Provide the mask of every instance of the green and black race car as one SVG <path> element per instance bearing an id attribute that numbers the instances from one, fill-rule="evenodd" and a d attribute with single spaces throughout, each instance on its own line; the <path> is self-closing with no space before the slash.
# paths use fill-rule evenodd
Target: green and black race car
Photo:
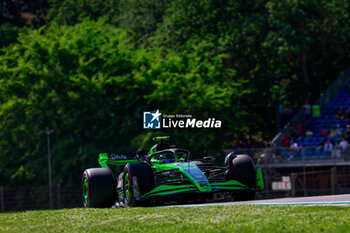
<path id="1" fill-rule="evenodd" d="M 217 193 L 226 193 L 230 194 L 233 200 L 250 200 L 254 199 L 256 191 L 264 190 L 264 183 L 261 168 L 255 169 L 252 159 L 247 155 L 237 155 L 233 153 L 228 154 L 225 159 L 225 166 L 217 166 L 213 164 L 213 157 L 205 157 L 201 160 L 193 161 L 189 160 L 190 153 L 189 150 L 177 148 L 166 143 L 169 138 L 168 136 L 153 138 L 158 143 L 152 147 L 147 155 L 142 155 L 138 153 L 101 153 L 99 156 L 99 162 L 102 168 L 91 168 L 84 171 L 82 180 L 83 200 L 84 207 L 140 206 L 157 205 L 167 202 L 194 200 L 207 200 L 212 198 Z M 124 166 L 123 171 L 116 178 L 108 165 L 120 165 Z"/>

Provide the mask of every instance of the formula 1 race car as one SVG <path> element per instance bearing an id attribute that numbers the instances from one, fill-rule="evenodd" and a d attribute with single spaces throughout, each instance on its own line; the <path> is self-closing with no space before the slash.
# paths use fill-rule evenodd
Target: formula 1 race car
<path id="1" fill-rule="evenodd" d="M 251 200 L 255 198 L 255 193 L 264 189 L 264 183 L 261 168 L 255 169 L 251 157 L 247 155 L 237 155 L 233 153 L 228 154 L 225 159 L 225 166 L 217 166 L 213 164 L 213 157 L 205 157 L 201 160 L 193 161 L 189 160 L 190 153 L 187 149 L 182 149 L 171 146 L 165 142 L 170 138 L 167 136 L 153 138 L 158 143 L 153 146 L 147 154 L 133 153 L 101 153 L 98 160 L 102 168 L 91 168 L 84 171 L 82 181 L 82 190 L 84 207 L 140 206 L 157 205 L 175 201 L 184 202 L 191 200 L 205 200 L 212 199 L 215 194 L 220 193 L 228 193 L 236 201 Z M 124 166 L 123 171 L 116 178 L 108 165 L 120 165 Z"/>

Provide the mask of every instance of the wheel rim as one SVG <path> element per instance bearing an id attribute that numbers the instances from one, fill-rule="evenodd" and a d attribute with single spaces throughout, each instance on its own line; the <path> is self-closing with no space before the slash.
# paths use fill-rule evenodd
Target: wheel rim
<path id="1" fill-rule="evenodd" d="M 125 189 L 124 193 L 125 191 L 125 196 L 126 200 L 129 200 L 130 192 L 130 184 L 129 175 L 130 174 L 126 173 L 124 179 Z"/>
<path id="2" fill-rule="evenodd" d="M 84 178 L 83 185 L 83 200 L 85 205 L 87 205 L 89 196 L 88 187 L 88 183 L 86 178 Z"/>

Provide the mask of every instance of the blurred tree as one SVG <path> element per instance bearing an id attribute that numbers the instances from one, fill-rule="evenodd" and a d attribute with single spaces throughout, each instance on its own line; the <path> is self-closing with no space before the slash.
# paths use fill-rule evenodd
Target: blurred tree
<path id="1" fill-rule="evenodd" d="M 37 27 L 43 26 L 45 23 L 44 19 L 48 5 L 47 4 L 47 0 L 33 0 L 29 1 L 21 0 L 2 0 L 0 7 L 0 24 L 6 22 L 20 27 L 26 25 Z"/>
<path id="2" fill-rule="evenodd" d="M 206 130 L 206 136 L 204 140 L 202 131 L 191 130 L 181 131 L 167 131 L 184 146 L 190 146 L 196 154 L 203 150 L 214 155 L 223 156 L 224 144 L 231 140 L 232 130 L 235 126 L 238 134 L 242 130 L 241 125 L 240 112 L 244 111 L 237 106 L 232 108 L 232 101 L 238 100 L 242 93 L 240 79 L 232 79 L 235 75 L 234 70 L 222 68 L 222 57 L 210 52 L 210 43 L 203 43 L 193 47 L 191 52 L 175 53 L 167 50 L 165 58 L 161 51 L 137 48 L 130 42 L 128 32 L 116 28 L 101 20 L 97 22 L 86 20 L 74 26 L 59 26 L 54 23 L 51 27 L 20 34 L 19 43 L 11 45 L 3 50 L 4 54 L 0 56 L 0 140 L 0 170 L 5 172 L 0 174 L 0 182 L 24 183 L 29 182 L 44 183 L 46 166 L 46 140 L 43 130 L 47 128 L 55 129 L 52 139 L 53 178 L 55 183 L 75 184 L 79 182 L 82 169 L 96 166 L 98 153 L 108 151 L 135 151 L 139 145 L 145 150 L 148 133 L 142 129 L 142 111 L 160 109 L 165 113 L 190 113 L 199 118 L 215 117 L 223 121 L 223 128 L 219 130 Z"/>
<path id="3" fill-rule="evenodd" d="M 141 44 L 148 45 L 148 38 L 153 36 L 159 24 L 163 23 L 163 16 L 171 1 L 167 0 L 120 0 L 119 7 L 120 11 L 119 15 L 115 15 L 111 20 L 111 23 L 122 28 L 126 28 L 130 29 L 135 33 L 135 37 L 137 41 Z"/>
<path id="4" fill-rule="evenodd" d="M 0 4 L 0 48 L 1 48 L 10 44 L 16 42 L 17 37 L 19 32 L 21 28 L 26 26 L 31 27 L 35 27 L 37 28 L 45 24 L 44 17 L 45 16 L 47 7 L 46 0 L 36 0 L 30 1 L 18 0 L 14 1 L 8 0 L 2 0 Z"/>
<path id="5" fill-rule="evenodd" d="M 69 25 L 73 25 L 80 22 L 85 18 L 89 18 L 93 20 L 96 20 L 101 17 L 106 18 L 108 22 L 118 27 L 130 29 L 135 35 L 136 41 L 140 43 L 147 44 L 147 39 L 156 31 L 158 24 L 162 22 L 163 15 L 169 4 L 170 0 L 137 0 L 114 0 L 110 1 L 90 0 L 63 0 L 65 1 L 57 0 L 49 0 L 50 8 L 47 18 L 61 25 L 67 24 Z"/>
<path id="6" fill-rule="evenodd" d="M 46 176 L 41 177 L 46 168 L 45 163 L 46 146 L 43 131 L 46 127 L 56 129 L 53 138 L 53 163 L 56 171 L 63 171 L 61 177 L 54 177 L 70 184 L 79 178 L 80 167 L 86 167 L 90 164 L 95 164 L 98 152 L 108 150 L 115 145 L 115 138 L 119 138 L 117 145 L 127 144 L 127 137 L 117 137 L 127 130 L 123 127 L 133 124 L 127 121 L 119 120 L 125 118 L 123 111 L 118 112 L 123 106 L 118 105 L 114 99 L 118 90 L 118 77 L 126 76 L 131 77 L 132 71 L 135 67 L 132 61 L 133 53 L 132 45 L 127 42 L 127 34 L 109 25 L 87 21 L 74 27 L 59 27 L 55 24 L 43 33 L 43 29 L 21 34 L 18 44 L 14 44 L 4 50 L 4 55 L 0 57 L 1 89 L 1 107 L 0 113 L 2 133 L 0 147 L 4 152 L 0 170 L 7 168 L 4 176 L 20 183 L 27 181 L 37 181 L 42 183 Z M 132 132 L 133 128 L 127 128 Z"/>
<path id="7" fill-rule="evenodd" d="M 271 137 L 274 132 L 274 119 L 278 104 L 284 102 L 301 106 L 305 99 L 315 100 L 335 79 L 339 73 L 349 65 L 349 46 L 347 42 L 349 37 L 349 3 L 345 1 L 278 1 L 274 0 L 266 1 L 216 1 L 210 0 L 198 1 L 175 0 L 171 5 L 164 16 L 164 22 L 158 28 L 156 36 L 150 39 L 155 47 L 164 46 L 179 51 L 187 50 L 187 43 L 195 44 L 210 38 L 214 45 L 212 51 L 216 53 L 227 53 L 228 57 L 224 61 L 224 66 L 236 69 L 238 77 L 244 77 L 250 81 L 244 86 L 253 91 L 242 99 L 242 104 L 250 106 L 248 126 L 251 134 L 255 135 L 263 132 Z"/>
<path id="8" fill-rule="evenodd" d="M 48 11 L 47 18 L 49 20 L 54 21 L 60 25 L 73 25 L 82 22 L 85 18 L 89 18 L 93 20 L 96 20 L 101 17 L 107 17 L 109 20 L 115 16 L 120 14 L 119 8 L 119 4 L 120 0 L 111 0 L 107 1 L 93 0 L 49 0 L 48 1 L 50 8 Z"/>
<path id="9" fill-rule="evenodd" d="M 2 23 L 4 24 L 0 24 L 0 48 L 7 46 L 17 41 L 18 31 L 19 33 L 20 28 L 8 23 Z M 1 54 L 1 50 L 0 52 Z"/>
<path id="10" fill-rule="evenodd" d="M 47 178 L 41 176 L 46 160 L 46 139 L 42 130 L 48 127 L 57 130 L 53 136 L 53 163 L 63 176 L 55 176 L 55 182 L 61 181 L 71 184 L 78 182 L 81 168 L 95 166 L 97 154 L 102 151 L 125 151 L 137 149 L 138 144 L 145 150 L 154 134 L 170 134 L 175 142 L 190 149 L 196 154 L 204 153 L 220 156 L 233 138 L 260 135 L 265 138 L 270 137 L 275 133 L 273 120 L 279 103 L 302 104 L 305 99 L 315 100 L 350 62 L 349 43 L 350 34 L 349 1 L 276 1 L 235 1 L 209 0 L 197 1 L 175 0 L 153 0 L 149 1 L 119 0 L 104 1 L 92 0 L 53 0 L 17 1 L 4 0 L 0 6 L 0 46 L 5 46 L 0 53 L 0 159 L 6 162 L 0 163 L 0 182 L 42 182 Z M 214 117 L 223 121 L 223 128 L 219 130 L 188 130 L 146 131 L 141 129 L 142 111 L 159 109 L 165 113 L 188 113 L 200 118 Z M 39 27 L 49 22 L 46 26 L 36 30 L 31 28 Z"/>

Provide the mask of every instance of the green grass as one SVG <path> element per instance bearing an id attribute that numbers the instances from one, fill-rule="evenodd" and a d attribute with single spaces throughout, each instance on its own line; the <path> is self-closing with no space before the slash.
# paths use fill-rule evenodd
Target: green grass
<path id="1" fill-rule="evenodd" d="M 131 208 L 109 209 L 70 209 L 0 213 L 0 232 L 47 232 L 51 231 L 70 232 L 84 232 L 88 231 L 95 232 L 202 232 L 350 232 L 350 207 L 336 207 L 324 206 L 320 207 L 300 206 L 265 206 L 236 205 L 232 206 L 198 207 L 191 207 L 183 208 L 179 207 L 161 208 Z"/>

